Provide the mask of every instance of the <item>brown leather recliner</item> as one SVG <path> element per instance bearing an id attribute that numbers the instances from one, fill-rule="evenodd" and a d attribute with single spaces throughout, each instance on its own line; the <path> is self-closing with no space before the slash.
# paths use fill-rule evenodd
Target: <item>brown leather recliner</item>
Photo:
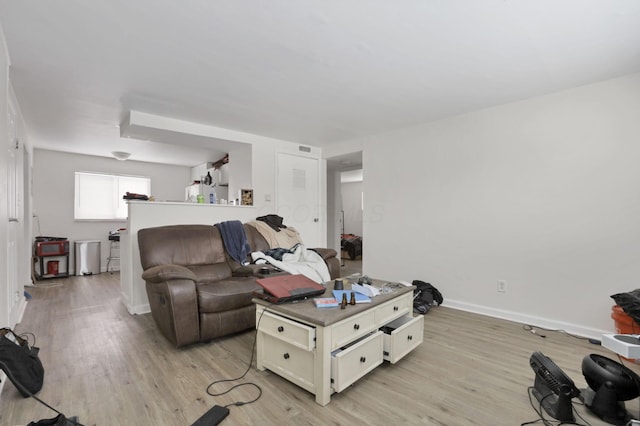
<path id="1" fill-rule="evenodd" d="M 212 225 L 169 225 L 138 230 L 139 251 L 152 316 L 162 334 L 177 347 L 212 339 L 255 327 L 255 309 L 251 301 L 253 291 L 260 288 L 255 282 L 258 274 L 247 275 L 246 269 L 230 258 L 225 249 L 219 230 Z M 334 249 L 313 249 L 322 256 L 328 267 L 331 280 L 340 276 L 340 265 Z M 252 251 L 263 251 L 270 248 L 263 236 L 251 225 L 243 224 Z M 258 268 L 252 264 L 254 271 Z"/>

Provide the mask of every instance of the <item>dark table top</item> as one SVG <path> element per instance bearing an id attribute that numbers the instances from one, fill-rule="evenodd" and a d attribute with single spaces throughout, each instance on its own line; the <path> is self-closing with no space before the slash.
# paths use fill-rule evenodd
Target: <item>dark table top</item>
<path id="1" fill-rule="evenodd" d="M 335 323 L 354 315 L 372 308 L 395 298 L 401 295 L 409 292 L 413 292 L 414 286 L 407 287 L 397 283 L 389 282 L 378 280 L 373 280 L 373 286 L 380 288 L 387 283 L 393 292 L 386 293 L 382 293 L 373 298 L 371 303 L 362 303 L 354 305 L 348 305 L 344 310 L 339 307 L 321 308 L 317 308 L 312 299 L 295 302 L 291 302 L 280 304 L 273 304 L 266 300 L 257 298 L 252 299 L 253 303 L 267 307 L 269 311 L 293 317 L 300 320 L 314 325 L 323 326 L 327 326 Z M 334 286 L 334 281 L 325 283 L 326 289 L 325 293 L 319 297 L 333 297 L 332 291 Z M 344 290 L 351 290 L 351 284 L 347 283 L 347 279 L 343 278 L 344 282 Z"/>

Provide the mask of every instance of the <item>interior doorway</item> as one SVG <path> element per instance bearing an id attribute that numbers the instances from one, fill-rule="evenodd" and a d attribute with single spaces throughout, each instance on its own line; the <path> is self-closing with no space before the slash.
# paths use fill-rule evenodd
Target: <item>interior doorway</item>
<path id="1" fill-rule="evenodd" d="M 327 246 L 336 250 L 340 258 L 344 276 L 356 273 L 362 273 L 364 256 L 362 245 L 364 239 L 365 227 L 363 220 L 363 205 L 365 196 L 363 187 L 364 177 L 364 168 L 361 151 L 327 158 Z M 345 235 L 352 235 L 360 240 L 353 243 L 359 247 L 352 247 L 350 253 L 348 244 L 347 250 L 343 250 L 344 246 L 344 239 Z"/>
<path id="2" fill-rule="evenodd" d="M 341 253 L 341 258 L 353 261 L 362 259 L 363 225 L 363 205 L 364 201 L 363 186 L 363 169 L 355 169 L 357 170 L 343 171 L 340 174 L 342 205 Z"/>

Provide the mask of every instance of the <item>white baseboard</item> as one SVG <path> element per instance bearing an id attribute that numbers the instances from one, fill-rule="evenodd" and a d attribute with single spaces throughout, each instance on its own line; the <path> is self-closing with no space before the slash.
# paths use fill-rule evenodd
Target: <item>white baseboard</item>
<path id="1" fill-rule="evenodd" d="M 544 318 L 528 315 L 506 310 L 497 309 L 479 305 L 471 304 L 454 300 L 445 300 L 442 306 L 460 310 L 479 314 L 503 319 L 532 326 L 553 330 L 561 330 L 569 334 L 599 340 L 601 340 L 603 334 L 610 334 L 612 330 L 602 330 L 570 323 L 558 321 L 554 321 Z"/>
<path id="2" fill-rule="evenodd" d="M 124 300 L 122 300 L 129 314 L 134 315 L 139 315 L 149 313 L 151 312 L 149 304 L 145 304 L 133 306 L 128 303 Z"/>
<path id="3" fill-rule="evenodd" d="M 142 305 L 138 305 L 131 308 L 133 309 L 129 312 L 135 315 L 137 315 L 146 314 L 151 312 L 149 304 L 144 304 Z"/>

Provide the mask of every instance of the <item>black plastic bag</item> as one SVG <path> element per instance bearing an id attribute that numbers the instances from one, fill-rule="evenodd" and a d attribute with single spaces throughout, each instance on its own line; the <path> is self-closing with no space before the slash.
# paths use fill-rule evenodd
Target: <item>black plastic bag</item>
<path id="1" fill-rule="evenodd" d="M 67 418 L 62 414 L 60 414 L 54 418 L 48 419 L 43 419 L 35 422 L 31 422 L 26 426 L 75 426 L 79 425 L 76 417 Z"/>
<path id="2" fill-rule="evenodd" d="M 616 302 L 616 304 L 622 308 L 625 313 L 638 323 L 640 323 L 640 289 L 638 289 L 625 293 L 620 293 L 609 296 Z"/>
<path id="3" fill-rule="evenodd" d="M 443 303 L 443 297 L 439 290 L 429 283 L 418 280 L 414 280 L 411 284 L 417 287 L 414 291 L 414 297 L 413 302 L 414 312 L 420 314 L 426 314 L 432 306 L 437 306 Z"/>
<path id="4" fill-rule="evenodd" d="M 39 348 L 30 346 L 27 341 L 16 334 L 10 328 L 2 328 L 0 331 L 0 367 L 6 374 L 9 379 L 16 387 L 22 396 L 26 398 L 40 391 L 43 385 L 44 375 L 44 368 L 38 356 Z"/>

